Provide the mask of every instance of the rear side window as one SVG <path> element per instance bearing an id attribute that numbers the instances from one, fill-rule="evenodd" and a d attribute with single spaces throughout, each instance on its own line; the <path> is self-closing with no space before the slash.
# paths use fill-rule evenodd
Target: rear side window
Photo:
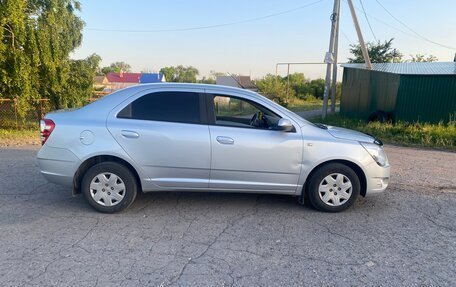
<path id="1" fill-rule="evenodd" d="M 187 123 L 192 123 L 196 124 L 201 123 L 201 113 L 199 97 L 199 93 L 183 92 L 158 92 L 145 95 L 135 100 L 118 113 L 117 118 L 123 118 L 144 120 L 161 121 Z"/>

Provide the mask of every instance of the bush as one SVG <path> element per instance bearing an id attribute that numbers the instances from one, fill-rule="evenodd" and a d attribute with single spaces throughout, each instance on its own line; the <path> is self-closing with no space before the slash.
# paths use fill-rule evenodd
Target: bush
<path id="1" fill-rule="evenodd" d="M 310 119 L 313 122 L 317 122 L 356 130 L 374 135 L 383 141 L 389 143 L 413 146 L 433 147 L 456 150 L 456 121 L 452 120 L 446 124 L 442 122 L 438 124 L 433 124 L 416 122 L 412 123 L 403 122 L 391 123 L 385 123 L 373 122 L 367 123 L 362 120 L 344 117 L 338 114 L 333 115 L 328 115 L 326 119 L 322 121 L 321 117 Z"/>

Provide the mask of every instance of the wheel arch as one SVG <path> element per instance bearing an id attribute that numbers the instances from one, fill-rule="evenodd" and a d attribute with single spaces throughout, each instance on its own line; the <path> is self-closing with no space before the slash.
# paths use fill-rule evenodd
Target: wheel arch
<path id="1" fill-rule="evenodd" d="M 342 160 L 338 159 L 339 160 L 331 160 L 323 162 L 318 165 L 314 167 L 308 175 L 304 184 L 303 188 L 302 197 L 303 195 L 304 197 L 308 190 L 309 180 L 317 170 L 321 168 L 322 166 L 333 163 L 338 163 L 343 164 L 351 168 L 357 175 L 360 181 L 361 187 L 360 194 L 364 197 L 366 196 L 367 188 L 367 181 L 366 176 L 362 168 L 354 162 L 346 160 Z"/>
<path id="2" fill-rule="evenodd" d="M 115 162 L 120 164 L 128 168 L 132 172 L 134 176 L 139 190 L 141 191 L 142 189 L 141 181 L 138 173 L 134 167 L 127 161 L 119 157 L 111 155 L 97 155 L 91 157 L 87 159 L 80 165 L 75 174 L 73 178 L 73 194 L 81 194 L 81 183 L 84 175 L 90 168 L 96 164 L 104 162 Z"/>

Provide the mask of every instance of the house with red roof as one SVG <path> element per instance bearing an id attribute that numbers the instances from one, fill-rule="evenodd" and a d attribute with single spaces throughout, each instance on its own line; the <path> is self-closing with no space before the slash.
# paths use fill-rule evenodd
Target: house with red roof
<path id="1" fill-rule="evenodd" d="M 140 83 L 141 73 L 128 73 L 120 71 L 119 73 L 111 72 L 106 75 L 107 82 L 105 90 L 107 92 L 113 92 L 117 90 L 125 88 L 129 86 L 136 85 Z"/>

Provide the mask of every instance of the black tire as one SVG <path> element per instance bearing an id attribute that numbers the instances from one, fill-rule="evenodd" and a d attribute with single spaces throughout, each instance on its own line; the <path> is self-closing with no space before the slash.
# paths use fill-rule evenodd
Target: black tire
<path id="1" fill-rule="evenodd" d="M 137 194 L 137 182 L 132 172 L 124 166 L 115 162 L 102 162 L 91 167 L 84 175 L 81 186 L 82 192 L 88 203 L 98 211 L 104 213 L 114 213 L 119 212 L 129 207 L 133 202 Z M 113 199 L 114 203 L 111 199 L 109 199 L 112 205 L 108 206 L 102 204 L 105 198 L 100 199 L 100 203 L 96 201 L 92 195 L 91 188 L 90 186 L 93 180 L 99 175 L 103 173 L 116 175 L 120 179 L 116 184 L 123 184 L 124 186 L 118 194 L 124 197 L 120 200 Z M 103 193 L 111 195 L 111 186 L 107 186 L 106 191 L 103 187 Z M 94 192 L 102 192 L 94 189 Z"/>
<path id="2" fill-rule="evenodd" d="M 322 166 L 312 174 L 308 186 L 307 191 L 308 198 L 312 206 L 318 210 L 326 212 L 339 212 L 347 209 L 355 202 L 360 192 L 360 181 L 357 174 L 348 166 L 340 163 L 329 163 Z M 348 199 L 340 199 L 340 205 L 335 206 L 333 202 L 325 202 L 320 195 L 319 186 L 325 182 L 324 179 L 331 175 L 335 175 L 336 174 L 342 174 L 344 180 L 348 179 L 351 184 L 351 193 Z M 330 191 L 330 196 L 334 195 L 337 196 L 337 192 L 341 193 L 342 191 L 335 189 L 339 187 L 335 187 L 334 190 Z M 340 193 L 338 198 L 342 197 Z"/>
<path id="3" fill-rule="evenodd" d="M 383 111 L 378 111 L 371 113 L 368 118 L 368 122 L 377 122 L 384 123 L 388 121 L 389 119 L 388 114 Z"/>

